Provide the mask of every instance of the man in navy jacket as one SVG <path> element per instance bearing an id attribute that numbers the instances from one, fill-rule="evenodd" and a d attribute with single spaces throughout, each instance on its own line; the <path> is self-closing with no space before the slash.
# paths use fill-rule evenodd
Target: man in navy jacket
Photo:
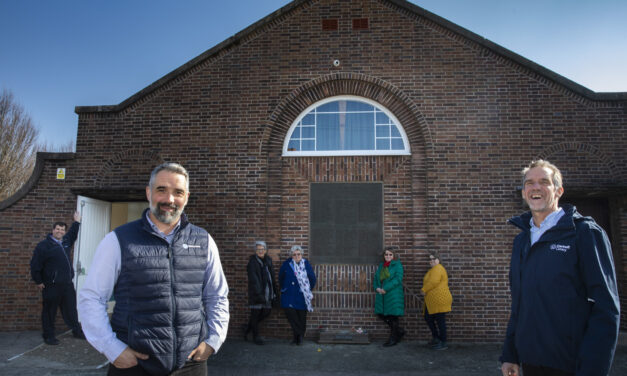
<path id="1" fill-rule="evenodd" d="M 519 376 L 521 366 L 525 376 L 548 375 L 607 375 L 611 366 L 617 341 L 619 325 L 619 304 L 614 266 L 610 244 L 605 232 L 592 218 L 581 216 L 572 205 L 558 206 L 558 201 L 564 191 L 562 184 L 562 176 L 558 168 L 545 160 L 534 161 L 524 170 L 522 196 L 531 211 L 510 219 L 510 223 L 523 230 L 514 240 L 510 269 L 510 284 L 512 299 L 511 313 L 501 358 L 503 376 Z"/>
<path id="2" fill-rule="evenodd" d="M 32 278 L 37 286 L 41 290 L 43 299 L 42 318 L 43 336 L 45 344 L 54 345 L 60 344 L 55 335 L 55 323 L 57 310 L 60 306 L 63 319 L 72 330 L 74 337 L 84 339 L 78 319 L 76 304 L 76 295 L 72 280 L 74 276 L 74 272 L 70 257 L 71 249 L 78 236 L 81 218 L 79 212 L 74 212 L 74 222 L 67 232 L 67 224 L 62 222 L 54 222 L 52 229 L 52 233 L 48 234 L 46 238 L 37 245 L 33 253 L 30 265 Z"/>

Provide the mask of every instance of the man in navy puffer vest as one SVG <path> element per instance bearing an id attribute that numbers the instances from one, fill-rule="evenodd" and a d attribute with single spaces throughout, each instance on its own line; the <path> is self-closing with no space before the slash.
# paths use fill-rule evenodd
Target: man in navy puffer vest
<path id="1" fill-rule="evenodd" d="M 85 334 L 89 342 L 112 362 L 107 375 L 207 375 L 206 359 L 219 349 L 225 339 L 229 320 L 228 303 L 228 289 L 215 242 L 205 230 L 188 222 L 183 210 L 189 197 L 189 180 L 187 171 L 176 163 L 164 163 L 153 170 L 146 192 L 150 206 L 138 220 L 119 227 L 107 235 L 98 246 L 87 280 L 80 293 L 79 306 Z M 115 298 L 115 307 L 109 323 L 106 311 L 107 302 L 112 294 Z"/>

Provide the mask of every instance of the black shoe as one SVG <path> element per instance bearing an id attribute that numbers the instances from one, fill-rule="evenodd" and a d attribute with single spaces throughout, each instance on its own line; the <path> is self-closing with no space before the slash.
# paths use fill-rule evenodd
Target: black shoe
<path id="1" fill-rule="evenodd" d="M 431 349 L 436 350 L 443 350 L 448 349 L 447 343 L 442 341 L 437 344 L 431 347 Z"/>
<path id="2" fill-rule="evenodd" d="M 253 338 L 253 342 L 258 345 L 264 345 L 264 341 L 262 340 L 260 336 L 258 336 Z"/>
<path id="3" fill-rule="evenodd" d="M 429 347 L 433 347 L 440 343 L 440 341 L 437 337 L 433 337 L 431 341 L 428 342 L 426 346 Z"/>
<path id="4" fill-rule="evenodd" d="M 300 346 L 300 344 L 301 346 L 303 341 L 303 337 L 302 335 L 298 335 L 296 339 L 296 345 Z"/>
<path id="5" fill-rule="evenodd" d="M 73 337 L 79 339 L 85 340 L 86 339 L 84 334 L 82 330 L 80 329 L 76 331 L 73 331 L 72 333 Z"/>
<path id="6" fill-rule="evenodd" d="M 59 345 L 59 340 L 54 337 L 50 337 L 52 338 L 44 338 L 44 342 L 49 345 Z"/>

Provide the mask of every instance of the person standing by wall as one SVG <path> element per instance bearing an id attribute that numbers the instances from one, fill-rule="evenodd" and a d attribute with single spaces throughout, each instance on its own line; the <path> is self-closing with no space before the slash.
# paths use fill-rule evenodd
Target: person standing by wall
<path id="1" fill-rule="evenodd" d="M 435 350 L 443 350 L 448 348 L 447 341 L 446 313 L 451 311 L 452 299 L 448 284 L 448 276 L 446 270 L 441 263 L 438 251 L 431 251 L 429 255 L 429 262 L 431 267 L 424 277 L 421 292 L 424 296 L 423 309 L 424 318 L 432 334 L 432 340 L 428 343 L 429 347 Z"/>
<path id="2" fill-rule="evenodd" d="M 265 241 L 255 241 L 255 254 L 250 256 L 247 266 L 248 284 L 248 296 L 250 312 L 250 317 L 244 332 L 244 339 L 247 340 L 248 335 L 251 331 L 253 335 L 253 342 L 258 345 L 265 344 L 259 335 L 259 323 L 270 315 L 273 303 L 277 297 L 277 291 L 272 262 L 271 257 L 267 255 L 267 247 Z"/>
<path id="3" fill-rule="evenodd" d="M 228 287 L 221 264 L 217 246 L 207 231 L 190 223 L 183 211 L 189 199 L 189 175 L 182 165 L 164 162 L 152 171 L 146 193 L 149 205 L 140 219 L 121 226 L 105 236 L 97 248 L 89 274 L 79 296 L 79 308 L 87 341 L 111 361 L 108 376 L 164 375 L 207 376 L 207 358 L 219 350 L 226 337 L 229 319 Z M 107 302 L 114 294 L 116 303 L 110 322 L 107 313 Z"/>
<path id="4" fill-rule="evenodd" d="M 390 328 L 390 334 L 389 339 L 382 345 L 387 347 L 396 345 L 404 336 L 405 332 L 400 326 L 398 318 L 404 315 L 404 295 L 402 282 L 403 278 L 403 268 L 400 261 L 394 259 L 393 247 L 386 247 L 383 254 L 383 260 L 379 265 L 374 276 L 373 286 L 376 292 L 375 299 L 375 312 Z"/>
<path id="5" fill-rule="evenodd" d="M 511 312 L 501 357 L 503 376 L 519 376 L 521 367 L 525 376 L 551 375 L 607 375 L 612 363 L 618 336 L 620 311 L 613 258 L 609 240 L 604 230 L 591 218 L 580 215 L 574 206 L 566 205 L 559 206 L 558 201 L 564 192 L 561 173 L 555 165 L 543 160 L 532 161 L 522 172 L 523 180 L 522 197 L 531 210 L 508 221 L 522 231 L 514 240 L 510 266 Z"/>
<path id="6" fill-rule="evenodd" d="M 315 286 L 317 280 L 312 267 L 308 260 L 304 258 L 302 248 L 297 245 L 293 245 L 290 251 L 291 257 L 284 261 L 279 272 L 279 282 L 281 289 L 281 304 L 284 309 L 287 319 L 293 331 L 293 336 L 292 345 L 301 345 L 305 336 L 307 321 L 307 313 L 313 311 L 313 304 L 312 306 L 313 295 L 311 291 Z"/>
<path id="7" fill-rule="evenodd" d="M 36 246 L 30 263 L 31 277 L 41 292 L 43 300 L 42 315 L 43 338 L 45 343 L 49 345 L 58 345 L 59 341 L 55 334 L 55 323 L 57 311 L 60 307 L 64 322 L 70 327 L 75 338 L 85 339 L 78 318 L 76 304 L 76 294 L 73 284 L 74 271 L 70 256 L 72 247 L 78 237 L 81 215 L 76 211 L 73 216 L 74 222 L 68 231 L 67 224 L 63 222 L 55 222 L 52 227 L 52 232 Z"/>

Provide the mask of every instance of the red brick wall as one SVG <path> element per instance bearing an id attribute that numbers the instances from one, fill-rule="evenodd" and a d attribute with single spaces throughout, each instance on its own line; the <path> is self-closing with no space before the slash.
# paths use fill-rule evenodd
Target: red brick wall
<path id="1" fill-rule="evenodd" d="M 398 246 L 408 289 L 417 292 L 427 269 L 426 252 L 438 249 L 449 274 L 454 303 L 449 319 L 451 341 L 501 341 L 509 314 L 508 264 L 511 242 L 517 231 L 505 221 L 524 210 L 517 187 L 520 183 L 519 171 L 533 158 L 545 157 L 555 162 L 564 172 L 566 189 L 599 190 L 627 186 L 625 102 L 591 100 L 418 15 L 384 1 L 342 1 L 320 0 L 307 3 L 272 19 L 177 75 L 146 89 L 118 111 L 80 111 L 76 154 L 69 180 L 61 186 L 50 176 L 58 163 L 49 163 L 37 186 L 25 198 L 2 212 L 0 236 L 3 240 L 0 268 L 10 264 L 14 274 L 2 276 L 0 330 L 39 328 L 38 295 L 28 281 L 27 264 L 33 247 L 59 212 L 72 210 L 76 191 L 97 195 L 114 192 L 139 199 L 151 168 L 162 161 L 178 161 L 191 173 L 191 196 L 187 211 L 192 221 L 210 230 L 218 243 L 231 292 L 231 335 L 237 335 L 248 316 L 245 266 L 254 240 L 265 238 L 278 268 L 292 244 L 302 244 L 308 257 L 308 195 L 310 182 L 382 181 L 384 185 L 385 244 Z M 285 135 L 296 117 L 311 104 L 333 95 L 356 95 L 372 99 L 392 111 L 406 130 L 413 155 L 398 157 L 353 157 L 281 158 Z M 380 339 L 386 330 L 372 313 L 371 267 L 315 265 L 322 279 L 332 274 L 338 283 L 322 285 L 316 295 L 315 310 L 309 317 L 310 336 L 319 328 L 363 327 Z M 405 324 L 411 338 L 427 338 L 426 326 L 419 316 L 420 301 L 408 291 Z M 614 251 L 625 261 L 625 199 L 611 209 L 622 239 Z M 290 330 L 281 312 L 276 310 L 265 325 L 262 334 L 287 337 Z M 322 32 L 322 19 L 338 19 L 339 30 Z M 368 18 L 368 30 L 351 30 L 354 18 Z M 357 277 L 358 287 L 348 283 Z"/>

